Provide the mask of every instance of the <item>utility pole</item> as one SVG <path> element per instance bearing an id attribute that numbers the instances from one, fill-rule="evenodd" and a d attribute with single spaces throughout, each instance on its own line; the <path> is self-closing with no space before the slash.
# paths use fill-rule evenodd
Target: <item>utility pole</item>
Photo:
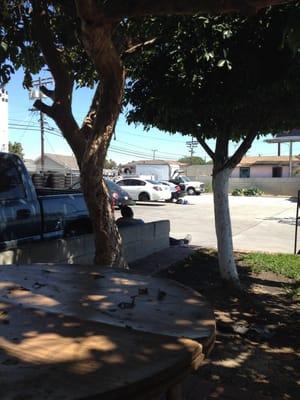
<path id="1" fill-rule="evenodd" d="M 53 82 L 52 78 L 47 78 L 43 79 L 39 78 L 38 80 L 32 81 L 32 88 L 29 95 L 30 99 L 35 100 L 41 100 L 46 97 L 42 92 L 40 89 L 41 85 L 46 86 L 48 84 L 53 84 Z M 41 145 L 41 170 L 44 171 L 45 157 L 44 135 L 45 131 L 44 130 L 44 113 L 41 111 L 39 112 L 40 116 L 40 121 Z"/>
<path id="2" fill-rule="evenodd" d="M 190 153 L 191 163 L 192 165 L 193 155 L 195 151 L 194 148 L 198 146 L 198 142 L 196 140 L 195 142 L 193 136 L 191 141 L 187 141 L 186 144 L 188 148 Z"/>
<path id="3" fill-rule="evenodd" d="M 45 158 L 44 145 L 44 116 L 43 112 L 40 111 L 40 122 L 41 140 L 41 170 L 44 171 Z M 42 97 L 42 93 L 40 89 L 42 82 L 41 78 L 39 78 L 39 98 L 41 101 Z"/>
<path id="4" fill-rule="evenodd" d="M 155 149 L 152 149 L 153 155 L 153 160 L 155 160 L 155 153 L 159 150 Z"/>

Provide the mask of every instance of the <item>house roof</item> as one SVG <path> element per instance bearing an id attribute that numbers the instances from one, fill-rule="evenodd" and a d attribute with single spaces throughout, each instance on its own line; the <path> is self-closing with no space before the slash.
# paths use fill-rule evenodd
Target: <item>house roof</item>
<path id="1" fill-rule="evenodd" d="M 150 160 L 142 160 L 136 161 L 132 164 L 139 165 L 161 165 L 180 164 L 178 161 L 169 161 L 156 159 L 152 160 L 154 159 Z"/>
<path id="2" fill-rule="evenodd" d="M 263 165 L 288 165 L 289 163 L 289 156 L 255 156 L 251 157 L 244 157 L 238 165 L 239 166 Z M 298 156 L 293 156 L 292 158 L 292 162 L 295 163 L 299 163 L 300 165 L 300 157 Z"/>
<path id="3" fill-rule="evenodd" d="M 24 163 L 26 167 L 27 170 L 31 171 L 35 171 L 36 169 L 36 165 L 34 161 L 35 160 L 29 159 L 24 159 Z"/>
<path id="4" fill-rule="evenodd" d="M 79 170 L 79 168 L 75 157 L 74 156 L 70 156 L 57 154 L 45 153 L 45 158 L 47 158 L 51 160 L 56 163 L 63 168 L 66 168 L 74 170 Z M 41 157 L 39 157 L 35 160 L 35 164 L 38 165 L 41 163 Z"/>

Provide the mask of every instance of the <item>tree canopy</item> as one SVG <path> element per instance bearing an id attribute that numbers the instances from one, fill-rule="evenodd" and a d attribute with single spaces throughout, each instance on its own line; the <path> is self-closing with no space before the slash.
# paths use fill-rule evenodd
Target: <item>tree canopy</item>
<path id="1" fill-rule="evenodd" d="M 127 104 L 131 104 L 127 116 L 129 122 L 142 123 L 146 129 L 153 127 L 173 133 L 178 132 L 196 137 L 213 161 L 213 186 L 216 234 L 217 234 L 219 264 L 222 277 L 238 285 L 239 281 L 234 259 L 231 224 L 228 197 L 228 182 L 231 171 L 235 167 L 252 144 L 254 138 L 262 134 L 273 133 L 300 125 L 300 55 L 295 38 L 295 21 L 300 22 L 299 3 L 295 2 L 282 6 L 265 10 L 255 15 L 247 18 L 240 15 L 220 16 L 197 15 L 192 18 L 182 17 L 170 17 L 145 19 L 142 28 L 135 22 L 130 22 L 130 29 L 145 43 L 152 42 L 152 46 L 144 47 L 143 51 L 127 61 L 130 79 L 127 80 L 126 95 Z M 229 140 L 242 141 L 233 154 L 229 154 Z M 215 150 L 209 147 L 205 139 L 216 139 Z M 149 41 L 149 36 L 155 39 Z"/>
<path id="2" fill-rule="evenodd" d="M 104 168 L 108 169 L 112 169 L 117 168 L 117 164 L 114 160 L 110 159 L 106 159 L 104 164 Z"/>
<path id="3" fill-rule="evenodd" d="M 133 106 L 128 113 L 128 122 L 143 123 L 146 128 L 155 127 L 166 131 L 192 135 L 198 138 L 214 138 L 225 133 L 231 140 L 238 140 L 245 137 L 256 128 L 256 133 L 265 133 L 276 132 L 299 125 L 300 90 L 300 61 L 299 52 L 294 52 L 286 45 L 285 36 L 289 37 L 287 29 L 292 14 L 297 13 L 300 23 L 299 6 L 297 2 L 287 6 L 275 9 L 269 9 L 249 18 L 245 18 L 238 16 L 212 17 L 200 15 L 192 18 L 180 17 L 146 19 L 141 30 L 134 22 L 131 28 L 142 36 L 156 38 L 155 44 L 131 58 L 127 63 L 130 79 L 127 84 L 126 99 Z"/>
<path id="4" fill-rule="evenodd" d="M 24 151 L 21 143 L 19 142 L 9 142 L 9 152 L 17 154 L 17 155 L 23 159 L 24 159 Z"/>
<path id="5" fill-rule="evenodd" d="M 196 165 L 205 164 L 205 160 L 201 157 L 197 156 L 186 156 L 181 158 L 177 161 L 184 163 L 185 163 L 192 165 Z"/>

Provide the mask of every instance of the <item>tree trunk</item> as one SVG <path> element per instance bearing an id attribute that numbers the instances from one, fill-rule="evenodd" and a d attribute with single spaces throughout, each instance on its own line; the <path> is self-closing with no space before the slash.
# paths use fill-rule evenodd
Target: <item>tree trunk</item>
<path id="1" fill-rule="evenodd" d="M 124 262 L 122 258 L 121 243 L 122 245 L 121 238 L 114 220 L 113 209 L 106 186 L 102 178 L 102 171 L 100 171 L 97 163 L 93 168 L 89 168 L 89 171 L 88 175 L 84 174 L 82 176 L 82 185 L 86 202 L 88 207 L 93 228 L 95 245 L 95 257 L 94 262 L 98 265 L 113 266 L 124 267 Z M 100 154 L 101 158 L 105 158 L 105 154 Z"/>
<path id="2" fill-rule="evenodd" d="M 111 266 L 123 266 L 124 264 L 122 257 L 121 238 L 115 223 L 111 204 L 106 186 L 103 180 L 103 171 L 105 159 L 116 122 L 119 115 L 123 93 L 124 77 L 123 66 L 118 62 L 110 62 L 111 68 L 106 73 L 101 83 L 99 97 L 99 111 L 94 122 L 92 130 L 87 141 L 86 148 L 81 164 L 81 184 L 92 222 L 95 239 L 95 264 Z"/>
<path id="3" fill-rule="evenodd" d="M 232 170 L 231 168 L 226 168 L 216 172 L 213 176 L 214 211 L 215 215 L 215 226 L 217 239 L 218 257 L 220 272 L 222 278 L 236 286 L 240 286 L 240 284 L 234 257 L 233 250 L 232 233 L 229 206 L 228 193 L 229 177 Z"/>
<path id="4" fill-rule="evenodd" d="M 102 178 L 105 159 L 112 135 L 120 112 L 124 87 L 124 71 L 119 54 L 114 45 L 112 37 L 116 23 L 106 20 L 97 2 L 88 2 L 81 0 L 75 0 L 78 15 L 81 20 L 81 37 L 85 50 L 95 66 L 99 76 L 100 83 L 93 102 L 94 112 L 90 113 L 90 120 L 84 130 L 87 137 L 86 148 L 81 163 L 81 182 L 86 202 L 89 210 L 94 232 L 96 253 L 95 254 L 95 263 L 99 265 L 110 265 L 121 266 L 122 262 L 121 251 L 121 238 L 113 218 L 111 206 L 108 200 L 108 194 Z"/>

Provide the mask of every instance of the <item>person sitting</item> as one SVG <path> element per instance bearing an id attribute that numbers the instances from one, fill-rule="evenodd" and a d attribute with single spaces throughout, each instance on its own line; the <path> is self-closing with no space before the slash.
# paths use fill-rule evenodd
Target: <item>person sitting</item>
<path id="1" fill-rule="evenodd" d="M 126 206 L 121 207 L 121 213 L 122 217 L 118 218 L 116 221 L 118 228 L 123 227 L 141 225 L 145 224 L 143 223 L 145 222 L 141 219 L 136 219 L 135 220 L 133 211 L 129 206 L 125 205 Z M 184 239 L 176 239 L 171 237 L 169 238 L 169 242 L 170 246 L 187 245 L 189 244 L 192 238 L 191 235 L 187 235 Z"/>
<path id="2" fill-rule="evenodd" d="M 118 218 L 116 221 L 117 226 L 120 227 L 141 225 L 145 223 L 144 222 L 142 219 L 136 219 L 135 220 L 133 211 L 129 206 L 125 205 L 126 206 L 121 207 L 121 213 L 122 217 Z"/>

